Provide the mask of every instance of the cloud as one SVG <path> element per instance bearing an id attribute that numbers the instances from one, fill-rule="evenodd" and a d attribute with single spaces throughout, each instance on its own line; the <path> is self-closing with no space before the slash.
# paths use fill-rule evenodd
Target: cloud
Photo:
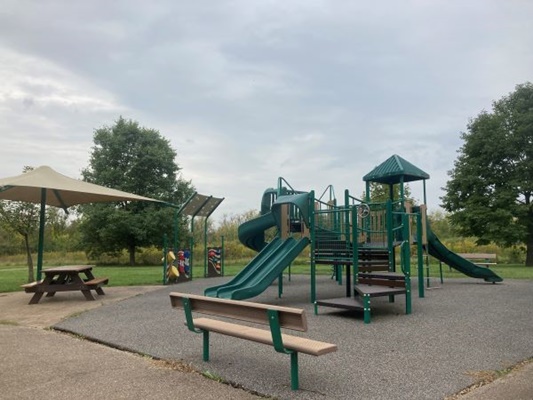
<path id="1" fill-rule="evenodd" d="M 5 176 L 18 174 L 24 165 L 50 164 L 62 172 L 76 177 L 88 163 L 94 129 L 111 124 L 121 115 L 160 131 L 177 151 L 184 178 L 190 179 L 200 192 L 226 198 L 217 213 L 239 213 L 258 207 L 263 190 L 276 185 L 281 175 L 297 189 L 321 192 L 332 183 L 340 199 L 345 188 L 359 196 L 365 188 L 361 177 L 393 154 L 399 154 L 432 175 L 427 184 L 429 208 L 436 208 L 461 143 L 460 135 L 469 119 L 515 88 L 516 84 L 531 80 L 533 36 L 530 29 L 533 6 L 526 2 L 389 1 L 379 3 L 311 1 L 159 1 L 71 2 L 58 0 L 32 4 L 10 0 L 0 12 L 0 155 Z M 414 194 L 423 192 L 416 183 L 411 185 Z"/>

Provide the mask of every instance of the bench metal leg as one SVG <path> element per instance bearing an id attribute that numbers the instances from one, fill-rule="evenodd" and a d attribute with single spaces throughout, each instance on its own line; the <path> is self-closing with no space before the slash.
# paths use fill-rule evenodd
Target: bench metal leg
<path id="1" fill-rule="evenodd" d="M 406 314 L 411 314 L 412 310 L 412 306 L 411 289 L 409 288 L 408 287 L 405 295 L 406 297 Z"/>
<path id="2" fill-rule="evenodd" d="M 204 331 L 206 330 L 202 331 L 203 335 L 203 361 L 209 361 L 210 354 L 209 353 L 209 331 Z"/>
<path id="3" fill-rule="evenodd" d="M 370 296 L 366 294 L 364 294 L 363 297 L 364 317 L 364 322 L 365 324 L 369 324 L 371 320 L 370 298 Z"/>
<path id="4" fill-rule="evenodd" d="M 298 352 L 293 352 L 290 354 L 291 360 L 291 389 L 293 390 L 297 390 L 299 389 L 299 385 L 298 364 Z"/>

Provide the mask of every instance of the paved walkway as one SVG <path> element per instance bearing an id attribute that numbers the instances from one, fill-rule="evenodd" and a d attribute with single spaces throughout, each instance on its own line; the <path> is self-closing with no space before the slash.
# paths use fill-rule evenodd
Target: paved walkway
<path id="1" fill-rule="evenodd" d="M 492 370 L 501 370 L 533 356 L 532 328 L 533 281 L 507 281 L 500 285 L 488 285 L 469 279 L 447 281 L 443 288 L 429 291 L 425 299 L 414 298 L 414 313 L 408 317 L 403 314 L 404 302 L 399 297 L 395 304 L 378 304 L 371 325 L 363 325 L 361 315 L 321 308 L 321 315 L 315 317 L 308 302 L 308 278 L 295 277 L 286 284 L 284 297 L 278 300 L 275 286 L 254 300 L 307 308 L 311 337 L 336 342 L 339 346 L 339 352 L 321 357 L 301 357 L 300 376 L 302 391 L 289 391 L 288 358 L 262 346 L 213 335 L 212 362 L 201 362 L 201 340 L 182 326 L 183 315 L 169 307 L 168 293 L 174 290 L 200 294 L 206 286 L 221 283 L 220 279 L 196 281 L 169 287 L 127 288 L 107 288 L 107 295 L 89 303 L 78 293 L 62 293 L 54 298 L 45 298 L 37 305 L 27 306 L 30 295 L 23 293 L 0 294 L 0 351 L 5 361 L 0 366 L 0 385 L 11 399 L 31 399 L 43 388 L 51 398 L 72 398 L 70 387 L 76 387 L 76 396 L 116 398 L 206 398 L 258 398 L 248 392 L 209 380 L 194 372 L 172 369 L 183 364 L 158 362 L 56 332 L 36 329 L 52 325 L 121 348 L 170 360 L 180 360 L 198 370 L 204 370 L 262 394 L 285 398 L 444 399 L 533 399 L 533 363 L 528 363 L 500 379 L 462 395 L 453 395 L 484 377 Z M 319 293 L 328 296 L 344 290 L 326 279 L 319 287 Z"/>
<path id="2" fill-rule="evenodd" d="M 128 352 L 121 351 L 70 335 L 44 329 L 66 318 L 75 316 L 85 311 L 119 302 L 125 299 L 141 295 L 162 288 L 154 286 L 142 287 L 114 287 L 105 289 L 106 296 L 98 296 L 95 302 L 87 302 L 81 293 L 59 293 L 53 298 L 43 298 L 39 304 L 27 305 L 31 295 L 22 292 L 10 293 L 0 293 L 0 352 L 2 359 L 0 366 L 0 399 L 19 400 L 32 400 L 43 397 L 58 400 L 69 400 L 73 398 L 94 399 L 143 399 L 174 400 L 178 399 L 247 400 L 259 398 L 250 393 L 207 379 L 192 369 L 177 363 L 159 361 Z"/>

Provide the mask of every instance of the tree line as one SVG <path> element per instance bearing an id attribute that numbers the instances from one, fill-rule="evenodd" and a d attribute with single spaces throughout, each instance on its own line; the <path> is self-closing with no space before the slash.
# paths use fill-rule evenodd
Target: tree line
<path id="1" fill-rule="evenodd" d="M 441 199 L 445 213 L 443 218 L 433 216 L 432 229 L 439 235 L 473 238 L 475 245 L 487 245 L 491 243 L 518 253 L 525 251 L 525 264 L 533 267 L 533 85 L 528 82 L 517 86 L 513 92 L 494 102 L 491 112 L 484 110 L 469 121 L 466 132 L 460 134 L 463 142 Z M 141 127 L 138 122 L 120 117 L 112 126 L 105 126 L 95 130 L 88 166 L 82 170 L 82 177 L 85 181 L 164 201 L 169 204 L 180 205 L 195 191 L 193 183 L 183 179 L 177 159 L 177 152 L 157 130 Z M 104 255 L 116 255 L 127 251 L 130 266 L 136 264 L 136 253 L 140 247 L 161 246 L 162 233 L 174 231 L 174 209 L 154 203 L 136 202 L 90 204 L 74 207 L 67 216 L 60 210 L 48 207 L 46 215 L 46 250 L 59 249 L 66 251 L 84 250 L 92 259 Z M 0 200 L 0 254 L 7 254 L 24 251 L 31 267 L 36 240 L 38 213 L 36 205 Z M 235 255 L 251 256 L 245 248 L 238 243 L 237 226 L 258 214 L 252 210 L 236 216 L 224 216 L 217 227 L 209 224 L 209 236 L 214 237 L 225 236 L 226 250 Z M 191 239 L 187 217 L 183 215 L 177 220 L 179 247 L 187 247 Z"/>

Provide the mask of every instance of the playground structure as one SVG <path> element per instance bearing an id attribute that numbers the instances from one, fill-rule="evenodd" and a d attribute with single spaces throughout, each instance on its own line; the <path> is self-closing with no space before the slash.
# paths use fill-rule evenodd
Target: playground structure
<path id="1" fill-rule="evenodd" d="M 369 324 L 371 317 L 370 298 L 385 296 L 393 303 L 396 295 L 405 295 L 405 314 L 411 314 L 411 258 L 415 256 L 417 269 L 419 297 L 424 297 L 424 262 L 428 262 L 428 254 L 468 276 L 495 283 L 503 280 L 492 271 L 475 264 L 448 250 L 431 231 L 426 216 L 426 193 L 425 180 L 430 178 L 428 174 L 399 156 L 393 155 L 362 178 L 366 183 L 366 199 L 358 199 L 345 190 L 344 195 L 344 204 L 338 205 L 330 186 L 316 199 L 314 191 L 297 191 L 283 178 L 278 178 L 278 188 L 264 191 L 261 206 L 261 216 L 239 226 L 239 238 L 243 244 L 259 253 L 229 282 L 205 290 L 206 296 L 239 300 L 251 298 L 263 292 L 277 277 L 279 297 L 283 291 L 282 274 L 303 250 L 309 246 L 310 268 L 310 301 L 315 304 L 315 313 L 322 306 L 364 311 L 364 322 Z M 316 269 L 319 264 L 332 265 L 334 278 L 340 283 L 344 271 L 346 290 L 345 297 L 318 300 L 316 282 Z M 414 207 L 405 197 L 404 183 L 423 180 L 424 204 Z M 370 185 L 374 182 L 389 186 L 389 200 L 379 203 L 371 202 Z M 267 243 L 265 239 L 265 230 L 276 228 L 276 237 Z M 395 185 L 399 185 L 399 197 L 394 199 Z M 329 200 L 322 199 L 329 189 Z"/>
<path id="2" fill-rule="evenodd" d="M 194 192 L 180 207 L 175 209 L 173 240 L 171 249 L 168 248 L 168 240 L 166 235 L 164 235 L 163 242 L 163 283 L 178 283 L 192 280 L 193 275 L 194 253 L 194 239 L 195 217 L 203 217 L 204 221 L 204 277 L 221 276 L 224 271 L 224 239 L 222 238 L 222 243 L 220 247 L 214 247 L 208 248 L 207 231 L 207 225 L 208 219 L 225 198 L 216 198 L 212 196 L 206 196 Z M 178 218 L 183 214 L 191 217 L 190 224 L 191 237 L 188 249 L 178 249 Z"/>

